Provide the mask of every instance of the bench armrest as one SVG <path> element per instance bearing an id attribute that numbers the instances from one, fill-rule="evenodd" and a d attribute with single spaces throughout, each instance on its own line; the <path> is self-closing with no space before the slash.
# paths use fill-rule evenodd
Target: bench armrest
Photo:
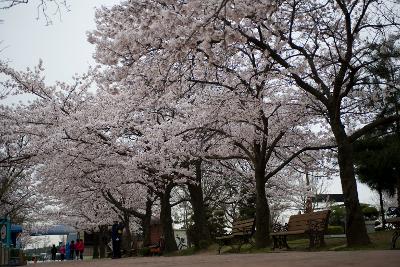
<path id="1" fill-rule="evenodd" d="M 277 232 L 284 232 L 288 231 L 288 225 L 287 223 L 283 224 L 279 223 L 274 223 L 272 226 L 272 232 L 276 233 Z"/>

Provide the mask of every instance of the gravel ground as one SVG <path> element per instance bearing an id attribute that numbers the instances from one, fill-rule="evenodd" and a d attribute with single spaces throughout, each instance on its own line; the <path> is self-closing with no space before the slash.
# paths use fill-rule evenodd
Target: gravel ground
<path id="1" fill-rule="evenodd" d="M 73 267 L 77 266 L 81 267 L 131 267 L 135 266 L 154 267 L 160 266 L 165 267 L 236 267 L 301 267 L 305 266 L 310 267 L 338 267 L 351 266 L 374 267 L 400 267 L 400 250 L 385 251 L 354 251 L 332 252 L 281 252 L 275 253 L 253 254 L 200 255 L 173 257 L 144 257 L 117 259 L 113 260 L 109 259 L 86 261 L 49 262 L 35 264 L 45 267 Z"/>

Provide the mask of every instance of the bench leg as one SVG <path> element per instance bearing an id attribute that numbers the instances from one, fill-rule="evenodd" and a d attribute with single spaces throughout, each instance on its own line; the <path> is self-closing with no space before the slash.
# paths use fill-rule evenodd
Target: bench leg
<path id="1" fill-rule="evenodd" d="M 311 249 L 315 247 L 315 235 L 314 233 L 310 233 L 309 236 L 309 249 Z"/>
<path id="2" fill-rule="evenodd" d="M 310 242 L 309 247 L 311 249 L 316 247 L 320 247 L 325 245 L 324 234 L 324 232 L 320 231 L 316 232 L 310 232 L 309 234 L 309 238 Z"/>
<path id="3" fill-rule="evenodd" d="M 288 245 L 287 240 L 287 236 L 283 236 L 282 239 L 282 241 L 283 245 L 287 248 L 285 249 L 290 249 L 290 247 Z"/>
<path id="4" fill-rule="evenodd" d="M 273 246 L 272 250 L 275 250 L 277 248 L 282 249 L 284 246 L 286 249 L 290 249 L 290 248 L 287 242 L 287 236 L 273 236 Z"/>
<path id="5" fill-rule="evenodd" d="M 274 249 L 278 247 L 278 240 L 277 236 L 273 236 L 273 246 L 272 250 L 276 250 Z"/>
<path id="6" fill-rule="evenodd" d="M 397 240 L 400 236 L 400 230 L 396 230 L 393 234 L 392 236 L 392 240 L 391 249 L 395 249 L 396 247 L 396 242 Z"/>

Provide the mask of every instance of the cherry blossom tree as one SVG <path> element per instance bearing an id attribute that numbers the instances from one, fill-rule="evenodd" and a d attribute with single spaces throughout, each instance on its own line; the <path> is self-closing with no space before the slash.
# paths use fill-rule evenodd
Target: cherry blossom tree
<path id="1" fill-rule="evenodd" d="M 45 180 L 44 189 L 57 182 L 56 196 L 73 206 L 79 200 L 100 197 L 110 205 L 110 212 L 103 213 L 105 222 L 113 214 L 132 215 L 148 222 L 154 197 L 158 197 L 167 251 L 176 250 L 176 244 L 172 232 L 170 193 L 177 184 L 187 184 L 199 232 L 207 238 L 208 233 L 204 223 L 203 161 L 218 161 L 231 171 L 239 172 L 254 187 L 249 192 L 256 194 L 256 243 L 259 248 L 267 246 L 270 220 L 269 202 L 277 188 L 288 191 L 293 181 L 285 178 L 295 166 L 301 165 L 303 152 L 337 147 L 337 156 L 347 212 L 347 241 L 349 246 L 369 243 L 358 199 L 352 153 L 354 141 L 377 126 L 399 120 L 397 115 L 375 119 L 381 108 L 376 100 L 385 97 L 387 90 L 393 86 L 368 79 L 369 68 L 376 59 L 370 55 L 371 42 L 384 39 L 397 28 L 396 5 L 389 6 L 378 0 L 348 1 L 285 0 L 235 1 L 170 1 L 160 0 L 148 1 L 136 0 L 123 2 L 111 8 L 100 8 L 96 14 L 97 28 L 88 34 L 88 41 L 96 45 L 94 57 L 98 66 L 74 80 L 73 84 L 58 83 L 53 86 L 45 86 L 42 64 L 33 70 L 18 72 L 1 63 L 0 71 L 11 79 L 3 83 L 6 92 L 29 93 L 37 97 L 32 103 L 11 108 L 1 107 L 2 119 L 11 126 L 10 133 L 22 133 L 29 137 L 30 146 L 25 155 L 11 158 L 16 161 L 26 157 L 38 166 Z M 97 87 L 95 95 L 89 92 L 94 80 Z M 77 187 L 80 193 L 73 193 Z"/>
<path id="2" fill-rule="evenodd" d="M 145 208 L 145 214 L 135 210 L 147 205 L 138 199 L 146 200 L 137 188 L 131 186 L 143 185 L 155 191 L 161 201 L 161 218 L 166 221 L 165 226 L 165 233 L 170 232 L 169 240 L 173 241 L 170 246 L 172 251 L 176 246 L 173 235 L 169 201 L 170 193 L 175 183 L 171 174 L 174 162 L 166 162 L 167 151 L 164 156 L 153 152 L 165 142 L 165 138 L 159 135 L 164 133 L 157 120 L 151 120 L 159 130 L 151 128 L 150 124 L 142 122 L 146 117 L 140 115 L 142 106 L 135 109 L 125 103 L 138 96 L 129 97 L 123 102 L 117 103 L 127 95 L 115 95 L 99 92 L 97 98 L 93 98 L 87 91 L 90 82 L 77 78 L 76 84 L 71 87 L 65 84 L 58 84 L 53 89 L 44 85 L 40 65 L 34 72 L 17 72 L 5 66 L 3 72 L 11 78 L 6 85 L 11 88 L 37 95 L 38 99 L 34 101 L 32 105 L 18 107 L 19 116 L 9 115 L 18 124 L 22 124 L 18 130 L 31 135 L 34 133 L 39 137 L 36 144 L 35 159 L 38 164 L 43 164 L 40 171 L 45 179 L 44 184 L 49 186 L 55 184 L 60 185 L 59 191 L 53 190 L 61 199 L 66 200 L 70 194 L 81 200 L 78 195 L 80 191 L 86 194 L 87 191 L 100 192 L 103 197 L 122 213 L 136 216 L 146 221 L 147 229 L 150 223 L 151 209 Z M 121 112 L 118 120 L 109 115 Z M 46 117 L 45 110 L 52 110 L 50 117 Z M 114 101 L 110 101 L 110 97 L 114 97 Z M 117 177 L 110 180 L 116 173 Z M 143 115 L 155 117 L 146 113 Z M 50 191 L 48 187 L 43 191 Z M 10 109 L 10 113 L 15 110 Z M 78 189 L 78 193 L 73 190 Z"/>
<path id="3" fill-rule="evenodd" d="M 387 4 L 382 1 L 369 0 L 361 1 L 313 1 L 259 1 L 255 2 L 243 1 L 193 1 L 182 3 L 160 1 L 152 6 L 165 7 L 166 11 L 160 15 L 153 14 L 154 18 L 166 17 L 162 26 L 158 30 L 163 31 L 174 23 L 180 34 L 176 34 L 175 46 L 180 48 L 180 54 L 202 43 L 210 52 L 213 43 L 220 41 L 225 43 L 227 47 L 238 42 L 249 45 L 275 62 L 282 79 L 302 90 L 309 101 L 308 106 L 324 118 L 338 146 L 338 162 L 347 212 L 347 242 L 349 246 L 369 243 L 369 239 L 366 233 L 358 198 L 352 153 L 353 142 L 368 131 L 381 124 L 393 122 L 398 117 L 392 116 L 375 120 L 372 115 L 378 112 L 373 100 L 382 96 L 387 87 L 383 87 L 378 90 L 372 88 L 368 78 L 368 67 L 373 61 L 370 56 L 370 41 L 387 38 L 388 34 L 398 30 L 397 13 L 399 6 L 395 3 Z M 144 35 L 144 40 L 148 40 L 148 36 L 156 35 L 152 26 L 157 24 L 157 19 L 151 19 L 149 35 Z M 185 13 L 191 16 L 179 16 Z"/>
<path id="4" fill-rule="evenodd" d="M 255 174 L 257 193 L 257 245 L 261 247 L 266 246 L 269 231 L 268 206 L 265 194 L 265 183 L 305 150 L 321 148 L 308 146 L 306 135 L 313 136 L 303 121 L 307 116 L 306 104 L 302 104 L 296 97 L 297 92 L 289 82 L 278 79 L 279 73 L 273 71 L 276 64 L 256 49 L 240 42 L 227 44 L 223 40 L 223 29 L 218 26 L 218 33 L 203 36 L 191 34 L 191 28 L 186 26 L 201 27 L 193 24 L 192 17 L 187 15 L 194 9 L 191 5 L 167 3 L 155 1 L 150 3 L 135 1 L 97 12 L 98 28 L 89 35 L 89 41 L 97 45 L 95 58 L 106 67 L 102 84 L 107 83 L 116 90 L 117 86 L 123 90 L 135 86 L 137 92 L 145 88 L 163 93 L 160 99 L 174 102 L 176 107 L 170 107 L 176 114 L 173 121 L 176 135 L 183 136 L 183 140 L 191 140 L 191 146 L 198 149 L 188 153 L 204 157 L 218 159 L 242 159 L 250 161 Z M 266 172 L 267 164 L 271 164 L 270 171 Z M 152 75 L 143 74 L 143 68 Z M 172 34 L 171 31 L 173 26 L 177 26 Z M 192 130 L 196 134 L 189 134 Z M 174 138 L 175 143 L 180 140 Z"/>
<path id="5" fill-rule="evenodd" d="M 271 3 L 267 17 L 257 13 L 256 5 L 244 12 L 236 6 L 223 6 L 232 11 L 233 18 L 222 13 L 218 14 L 225 25 L 240 35 L 263 52 L 266 53 L 280 65 L 284 73 L 315 101 L 314 108 L 319 111 L 326 119 L 332 131 L 338 146 L 338 159 L 343 192 L 345 196 L 347 230 L 347 241 L 349 245 L 365 244 L 369 242 L 358 200 L 352 153 L 353 142 L 365 133 L 380 124 L 392 122 L 396 117 L 390 117 L 374 120 L 368 114 L 374 114 L 376 107 L 369 100 L 381 96 L 381 91 L 373 90 L 365 80 L 366 71 L 372 59 L 368 56 L 368 38 L 385 38 L 385 34 L 397 23 L 392 19 L 393 9 L 379 1 L 346 1 L 320 1 L 283 1 L 276 5 Z M 234 17 L 246 20 L 247 24 L 235 23 Z M 362 123 L 364 127 L 357 129 L 356 123 Z M 375 11 L 382 16 L 376 16 Z"/>

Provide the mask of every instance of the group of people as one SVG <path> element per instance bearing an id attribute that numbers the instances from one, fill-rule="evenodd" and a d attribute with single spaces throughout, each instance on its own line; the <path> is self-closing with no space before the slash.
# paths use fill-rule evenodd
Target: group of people
<path id="1" fill-rule="evenodd" d="M 69 260 L 73 260 L 75 259 L 80 260 L 78 259 L 83 260 L 84 247 L 84 243 L 82 239 L 77 239 L 76 242 L 72 240 L 71 243 L 67 242 L 66 245 L 62 244 L 58 250 L 59 254 L 60 252 L 60 257 L 61 261 L 64 261 L 65 259 Z M 54 262 L 56 259 L 57 249 L 55 245 L 54 244 L 51 250 L 51 258 Z"/>

